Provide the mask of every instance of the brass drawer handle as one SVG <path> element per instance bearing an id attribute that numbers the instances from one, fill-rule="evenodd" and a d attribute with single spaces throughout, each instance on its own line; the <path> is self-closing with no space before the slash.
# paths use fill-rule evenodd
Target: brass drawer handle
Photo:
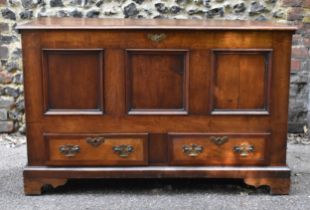
<path id="1" fill-rule="evenodd" d="M 163 33 L 157 34 L 150 33 L 147 35 L 148 39 L 149 39 L 154 42 L 160 42 L 166 38 L 167 36 L 167 35 Z"/>
<path id="2" fill-rule="evenodd" d="M 130 153 L 134 152 L 134 147 L 131 145 L 120 145 L 116 146 L 114 146 L 113 145 L 112 150 L 116 153 L 121 157 L 124 158 L 128 157 Z"/>
<path id="3" fill-rule="evenodd" d="M 195 157 L 199 155 L 201 152 L 202 154 L 203 148 L 203 146 L 195 144 L 191 144 L 189 145 L 183 145 L 183 153 L 184 153 L 189 156 L 191 157 Z"/>
<path id="4" fill-rule="evenodd" d="M 86 140 L 86 142 L 94 147 L 98 147 L 100 145 L 104 142 L 104 137 L 87 137 Z"/>
<path id="5" fill-rule="evenodd" d="M 59 152 L 65 156 L 68 157 L 73 157 L 78 153 L 80 152 L 80 148 L 79 145 L 75 145 L 68 144 L 64 145 L 61 145 L 59 148 Z"/>
<path id="6" fill-rule="evenodd" d="M 228 136 L 211 136 L 210 138 L 212 142 L 219 146 L 227 142 L 228 140 Z"/>
<path id="7" fill-rule="evenodd" d="M 240 154 L 241 157 L 246 157 L 250 154 L 248 153 L 253 153 L 255 150 L 254 146 L 246 143 L 242 143 L 242 144 L 238 146 L 234 146 L 233 149 L 234 152 Z"/>

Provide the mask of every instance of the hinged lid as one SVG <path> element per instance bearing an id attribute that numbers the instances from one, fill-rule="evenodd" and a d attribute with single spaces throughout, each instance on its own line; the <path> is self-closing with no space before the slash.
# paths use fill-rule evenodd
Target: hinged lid
<path id="1" fill-rule="evenodd" d="M 101 19 L 79 18 L 73 18 L 67 17 L 63 18 L 51 17 L 46 17 L 40 18 L 25 24 L 19 24 L 16 28 L 20 30 L 33 29 L 166 29 L 171 30 L 175 29 L 190 30 L 289 30 L 294 31 L 298 28 L 295 26 L 286 24 L 267 21 L 254 21 L 232 20 L 209 20 L 175 19 Z"/>

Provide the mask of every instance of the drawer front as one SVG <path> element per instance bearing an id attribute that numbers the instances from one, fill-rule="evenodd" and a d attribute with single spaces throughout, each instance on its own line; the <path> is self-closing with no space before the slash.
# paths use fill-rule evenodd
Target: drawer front
<path id="1" fill-rule="evenodd" d="M 263 165 L 268 164 L 268 145 L 270 134 L 266 133 L 252 134 L 196 134 L 169 134 L 169 140 L 170 162 L 171 165 Z"/>
<path id="2" fill-rule="evenodd" d="M 148 161 L 147 149 L 148 139 L 148 134 L 87 134 L 65 135 L 61 134 L 46 134 L 44 135 L 47 153 L 46 164 L 49 165 L 147 165 Z"/>

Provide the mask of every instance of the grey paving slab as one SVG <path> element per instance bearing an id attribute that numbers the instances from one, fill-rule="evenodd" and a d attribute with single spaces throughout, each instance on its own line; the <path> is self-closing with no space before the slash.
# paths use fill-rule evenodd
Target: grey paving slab
<path id="1" fill-rule="evenodd" d="M 292 185 L 291 194 L 287 196 L 270 196 L 267 188 L 263 188 L 255 189 L 244 185 L 242 181 L 227 180 L 223 182 L 206 180 L 201 179 L 195 180 L 188 179 L 148 180 L 74 180 L 62 187 L 49 191 L 41 196 L 24 196 L 22 185 L 22 169 L 26 162 L 26 146 L 24 145 L 14 148 L 8 148 L 4 145 L 0 145 L 0 210 L 58 210 L 67 209 L 82 210 L 86 209 L 93 210 L 136 209 L 140 210 L 145 209 L 171 210 L 178 209 L 191 210 L 195 209 L 226 210 L 242 209 L 273 210 L 305 210 L 310 209 L 310 146 L 289 144 L 288 149 L 288 162 L 293 171 L 292 176 Z"/>

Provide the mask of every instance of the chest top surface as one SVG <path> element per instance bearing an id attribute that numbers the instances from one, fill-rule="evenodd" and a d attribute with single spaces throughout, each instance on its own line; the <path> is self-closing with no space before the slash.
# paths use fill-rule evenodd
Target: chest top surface
<path id="1" fill-rule="evenodd" d="M 201 20 L 179 19 L 95 19 L 69 18 L 46 17 L 42 18 L 39 18 L 33 21 L 26 23 L 17 25 L 17 29 L 21 30 L 32 29 L 167 29 L 174 30 L 172 29 L 189 30 L 261 30 L 294 31 L 298 28 L 295 26 L 286 24 L 267 21 L 256 21 L 234 20 Z"/>

